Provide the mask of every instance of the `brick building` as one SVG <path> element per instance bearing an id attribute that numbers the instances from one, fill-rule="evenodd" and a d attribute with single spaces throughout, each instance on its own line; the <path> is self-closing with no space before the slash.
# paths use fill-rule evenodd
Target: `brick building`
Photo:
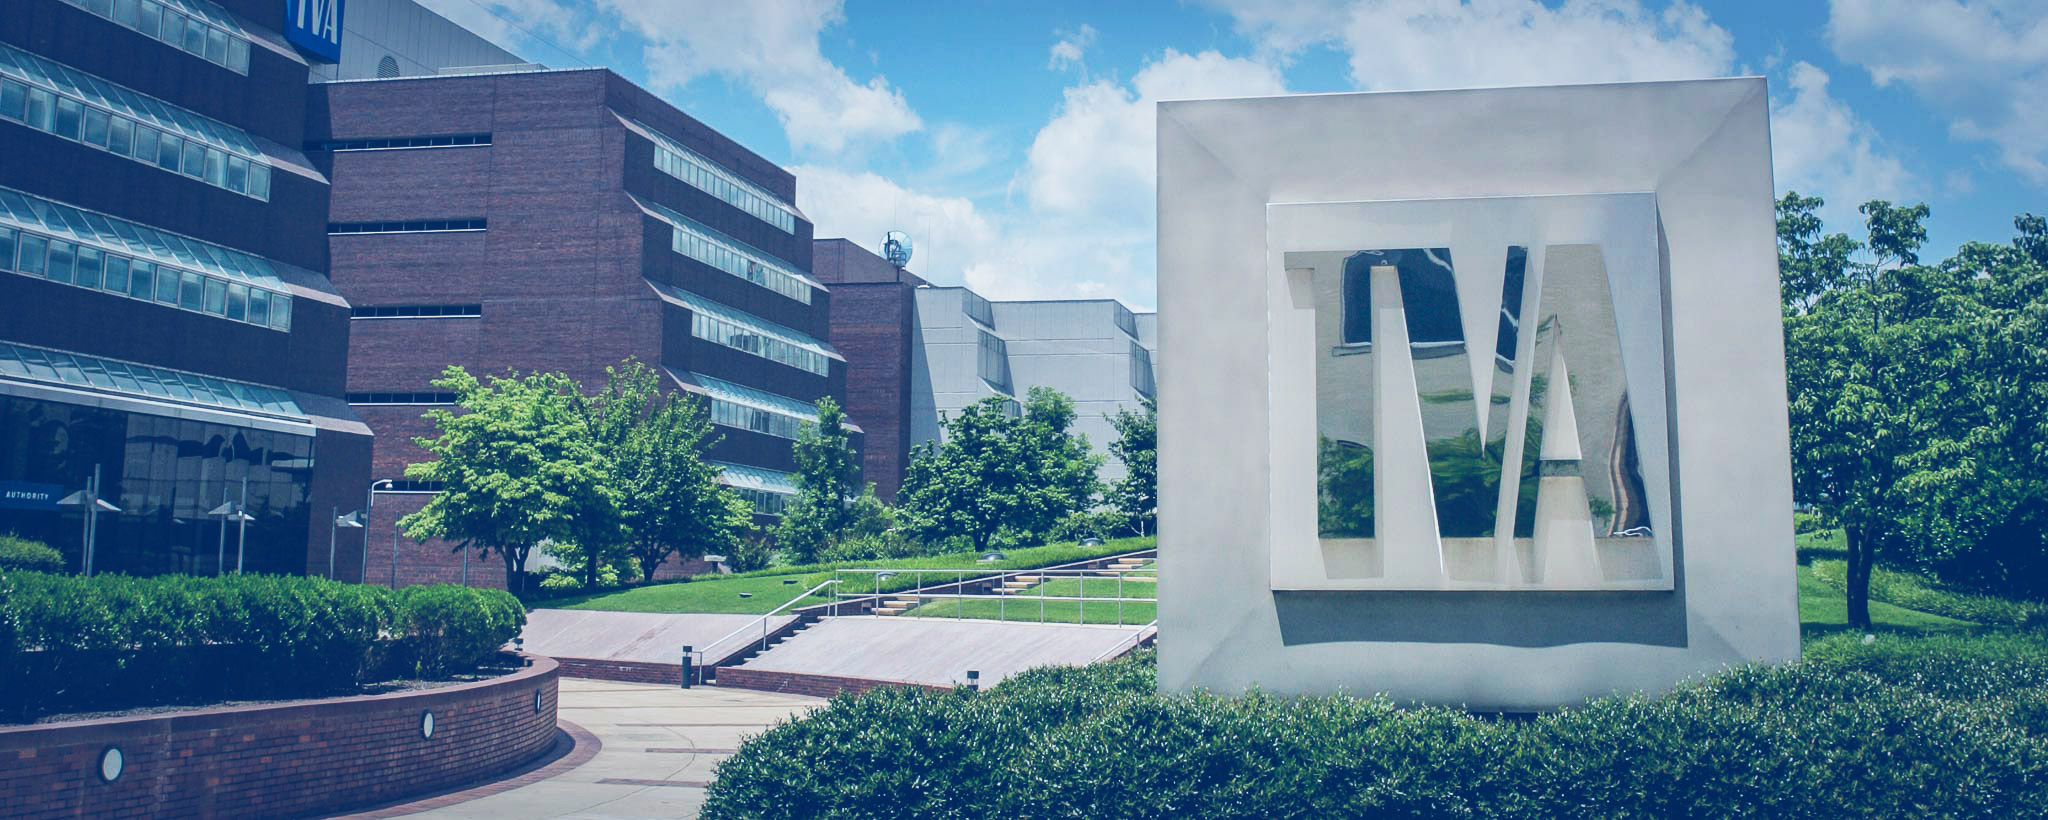
<path id="1" fill-rule="evenodd" d="M 328 574 L 330 514 L 359 507 L 369 480 L 370 433 L 343 399 L 350 308 L 326 278 L 328 180 L 301 152 L 310 56 L 286 40 L 286 3 L 266 0 L 9 0 L 0 16 L 0 392 L 0 530 L 46 541 L 64 552 L 73 571 L 85 566 L 83 507 L 58 502 L 100 476 L 94 570 L 133 573 L 250 571 Z M 351 548 L 335 556 L 336 576 L 354 579 L 362 556 Z"/>
<path id="2" fill-rule="evenodd" d="M 462 559 L 445 544 L 418 545 L 393 535 L 393 519 L 422 506 L 434 488 L 403 483 L 403 466 L 425 457 L 410 439 L 431 432 L 420 413 L 449 399 L 429 383 L 450 363 L 476 372 L 561 370 L 591 388 L 602 383 L 605 368 L 632 357 L 659 368 L 674 387 L 703 396 L 723 438 L 711 456 L 726 466 L 726 481 L 755 503 L 760 522 L 770 521 L 794 491 L 792 441 L 821 396 L 845 397 L 847 364 L 826 340 L 831 294 L 811 277 L 811 223 L 793 207 L 795 177 L 608 70 L 541 70 L 321 83 L 312 86 L 307 144 L 315 163 L 335 180 L 328 231 L 334 281 L 355 306 L 347 390 L 349 401 L 376 432 L 374 478 L 397 482 L 379 497 L 369 534 L 397 556 L 370 577 L 400 583 L 462 580 Z M 472 583 L 503 583 L 501 565 L 471 560 L 466 570 Z"/>

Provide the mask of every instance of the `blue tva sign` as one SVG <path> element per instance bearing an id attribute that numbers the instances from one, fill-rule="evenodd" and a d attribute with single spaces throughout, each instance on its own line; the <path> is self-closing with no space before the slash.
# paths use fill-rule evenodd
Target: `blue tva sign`
<path id="1" fill-rule="evenodd" d="M 328 62 L 338 62 L 341 48 L 344 0 L 284 0 L 286 9 L 285 32 L 288 41 Z"/>
<path id="2" fill-rule="evenodd" d="M 24 482 L 0 481 L 0 508 L 56 509 L 56 504 L 62 494 L 61 485 Z"/>

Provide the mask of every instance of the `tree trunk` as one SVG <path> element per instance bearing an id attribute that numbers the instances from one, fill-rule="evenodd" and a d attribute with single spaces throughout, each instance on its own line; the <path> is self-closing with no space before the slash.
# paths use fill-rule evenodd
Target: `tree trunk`
<path id="1" fill-rule="evenodd" d="M 1871 627 L 1869 608 L 1869 586 L 1875 554 L 1875 543 L 1861 528 L 1847 527 L 1844 532 L 1848 555 L 1845 581 L 1848 626 L 1866 630 Z"/>
<path id="2" fill-rule="evenodd" d="M 506 578 L 508 589 L 518 596 L 523 596 L 526 590 L 524 566 L 531 547 L 526 548 L 510 548 L 500 551 L 506 565 Z"/>

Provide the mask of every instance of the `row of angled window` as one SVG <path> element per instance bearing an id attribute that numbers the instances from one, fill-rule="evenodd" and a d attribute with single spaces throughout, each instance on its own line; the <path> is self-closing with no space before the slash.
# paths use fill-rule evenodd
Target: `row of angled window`
<path id="1" fill-rule="evenodd" d="M 408 405 L 453 404 L 457 399 L 457 395 L 453 393 L 419 392 L 349 392 L 345 397 L 348 404 L 361 405 Z"/>
<path id="2" fill-rule="evenodd" d="M 728 172 L 700 155 L 661 137 L 655 147 L 655 164 L 657 169 L 704 191 L 788 233 L 795 234 L 795 214 L 767 191 Z"/>
<path id="3" fill-rule="evenodd" d="M 337 223 L 328 223 L 328 234 L 389 233 L 438 232 L 461 231 L 481 231 L 487 229 L 487 219 L 475 219 Z"/>
<path id="4" fill-rule="evenodd" d="M 1154 374 L 1149 352 L 1140 345 L 1133 343 L 1130 348 L 1129 362 L 1130 366 L 1130 383 L 1134 390 L 1148 397 L 1153 396 L 1155 391 Z"/>
<path id="5" fill-rule="evenodd" d="M 486 133 L 443 136 L 337 140 L 308 142 L 304 145 L 307 151 L 320 151 L 335 152 L 450 147 L 489 146 L 491 142 L 491 135 Z"/>
<path id="6" fill-rule="evenodd" d="M 794 497 L 793 495 L 752 488 L 728 485 L 727 488 L 752 505 L 756 514 L 775 516 L 781 516 Z"/>
<path id="7" fill-rule="evenodd" d="M 201 17 L 232 25 L 225 13 L 216 8 L 206 9 L 200 5 L 211 6 L 206 0 L 186 0 L 168 5 L 149 0 L 66 0 L 71 4 L 238 73 L 247 75 L 251 42 L 239 32 L 226 26 L 210 24 Z M 180 10 L 179 5 L 194 12 L 205 10 L 215 13 L 203 15 Z"/>
<path id="8" fill-rule="evenodd" d="M 693 311 L 692 332 L 697 337 L 772 360 L 820 375 L 829 375 L 829 359 L 823 354 L 797 346 L 781 339 L 759 333 L 752 329 L 708 315 L 701 311 Z"/>
<path id="9" fill-rule="evenodd" d="M 481 304 L 466 304 L 464 305 L 410 305 L 388 306 L 359 306 L 352 308 L 351 317 L 356 319 L 375 318 L 419 318 L 442 317 L 477 317 L 481 315 Z"/>
<path id="10" fill-rule="evenodd" d="M 1010 374 L 1006 343 L 1002 339 L 984 331 L 979 331 L 978 356 L 978 369 L 980 377 L 985 381 L 1000 388 L 1008 389 L 1010 382 Z"/>
<path id="11" fill-rule="evenodd" d="M 815 423 L 815 418 L 796 417 L 713 397 L 710 402 L 712 422 L 725 426 L 749 430 L 792 440 L 797 439 L 802 425 L 808 422 Z"/>
<path id="12" fill-rule="evenodd" d="M 81 102 L 77 99 L 8 79 L 0 79 L 0 118 L 13 120 L 66 139 L 83 143 L 175 173 L 179 173 L 231 191 L 268 201 L 271 169 L 263 162 L 232 154 Z"/>
<path id="13" fill-rule="evenodd" d="M 291 296 L 194 272 L 164 266 L 39 234 L 0 227 L 0 268 L 80 287 L 89 288 L 281 330 L 290 330 Z"/>
<path id="14" fill-rule="evenodd" d="M 668 209 L 656 205 L 656 209 L 671 228 L 674 251 L 808 305 L 811 301 L 811 287 L 807 281 L 789 269 L 773 261 L 765 254 L 746 249 L 743 244 L 725 237 L 722 233 L 700 225 Z"/>

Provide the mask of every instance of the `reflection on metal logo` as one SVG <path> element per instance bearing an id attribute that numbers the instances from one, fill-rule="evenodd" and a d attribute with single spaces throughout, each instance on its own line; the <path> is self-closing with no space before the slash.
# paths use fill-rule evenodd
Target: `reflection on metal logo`
<path id="1" fill-rule="evenodd" d="M 338 62 L 341 48 L 343 11 L 344 0 L 285 0 L 285 33 L 288 41 L 327 62 Z"/>

